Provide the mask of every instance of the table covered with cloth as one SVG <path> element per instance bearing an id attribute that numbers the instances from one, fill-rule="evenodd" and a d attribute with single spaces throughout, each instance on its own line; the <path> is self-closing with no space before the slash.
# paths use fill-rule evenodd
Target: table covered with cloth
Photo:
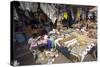
<path id="1" fill-rule="evenodd" d="M 59 52 L 61 52 L 66 56 L 72 55 L 78 58 L 79 61 L 83 61 L 84 59 L 84 58 L 93 47 L 96 46 L 96 39 L 92 39 L 87 37 L 86 35 L 77 33 L 78 32 L 73 32 L 67 35 L 63 38 L 57 38 L 55 41 L 56 46 L 57 44 L 57 49 L 61 51 Z"/>

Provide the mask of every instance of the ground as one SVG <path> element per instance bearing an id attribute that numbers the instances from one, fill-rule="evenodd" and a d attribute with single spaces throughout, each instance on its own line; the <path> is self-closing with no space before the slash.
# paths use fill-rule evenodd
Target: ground
<path id="1" fill-rule="evenodd" d="M 35 63 L 34 59 L 33 58 L 32 53 L 28 50 L 24 50 L 26 49 L 22 50 L 21 50 L 18 58 L 17 59 L 20 63 L 20 65 L 34 65 Z M 55 60 L 53 63 L 55 64 L 64 63 L 72 63 L 72 61 L 66 57 L 61 53 L 59 53 L 59 55 Z M 87 55 L 86 55 L 85 59 L 83 60 L 87 62 L 88 61 L 96 61 L 96 59 L 95 59 L 89 54 Z M 27 46 L 26 45 L 26 47 L 27 47 Z M 17 54 L 18 54 L 18 53 L 17 52 Z M 22 54 L 21 55 L 21 53 L 22 53 Z"/>

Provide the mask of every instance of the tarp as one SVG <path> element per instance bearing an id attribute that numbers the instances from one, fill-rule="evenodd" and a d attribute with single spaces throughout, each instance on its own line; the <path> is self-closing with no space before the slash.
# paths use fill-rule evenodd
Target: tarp
<path id="1" fill-rule="evenodd" d="M 93 12 L 97 11 L 97 7 L 95 7 L 93 8 L 88 11 Z"/>
<path id="2" fill-rule="evenodd" d="M 46 15 L 47 13 L 47 16 L 52 20 L 53 24 L 57 18 L 56 14 L 56 10 L 55 6 L 47 4 L 40 4 L 41 8 L 44 12 Z"/>

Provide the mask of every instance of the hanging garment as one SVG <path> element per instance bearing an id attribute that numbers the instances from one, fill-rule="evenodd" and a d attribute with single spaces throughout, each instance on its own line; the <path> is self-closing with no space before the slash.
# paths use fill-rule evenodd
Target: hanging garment
<path id="1" fill-rule="evenodd" d="M 33 48 L 37 46 L 37 43 L 35 39 L 34 38 L 31 44 L 30 48 Z"/>
<path id="2" fill-rule="evenodd" d="M 43 44 L 47 44 L 48 36 L 46 35 L 42 35 L 40 38 L 41 43 Z"/>
<path id="3" fill-rule="evenodd" d="M 50 38 L 49 38 L 52 42 L 52 48 L 56 48 L 55 41 L 56 37 L 55 39 L 55 36 L 50 36 Z"/>
<path id="4" fill-rule="evenodd" d="M 50 40 L 47 41 L 48 49 L 50 50 L 52 47 L 52 41 Z"/>
<path id="5" fill-rule="evenodd" d="M 80 20 L 80 9 L 77 9 L 77 20 Z"/>
<path id="6" fill-rule="evenodd" d="M 25 42 L 25 35 L 22 33 L 16 33 L 15 36 L 17 42 L 21 43 Z"/>
<path id="7" fill-rule="evenodd" d="M 66 12 L 64 12 L 64 19 L 66 19 L 67 21 L 68 17 L 68 13 Z"/>

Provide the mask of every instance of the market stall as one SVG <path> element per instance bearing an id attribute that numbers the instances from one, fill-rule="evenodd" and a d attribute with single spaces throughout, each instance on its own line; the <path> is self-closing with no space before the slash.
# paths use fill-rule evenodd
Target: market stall
<path id="1" fill-rule="evenodd" d="M 32 60 L 31 62 L 35 64 L 50 64 L 57 63 L 57 59 L 62 61 L 64 60 L 65 63 L 70 62 L 83 62 L 86 56 L 86 55 L 90 54 L 95 56 L 91 58 L 97 60 L 97 48 L 94 47 L 97 47 L 97 20 L 96 13 L 97 15 L 97 10 L 96 6 L 71 5 L 69 4 L 63 5 L 65 4 L 39 3 L 21 2 L 13 2 L 13 6 L 14 14 L 12 20 L 13 18 L 13 30 L 14 28 L 12 35 L 13 33 L 13 43 L 14 43 L 13 47 L 15 50 L 15 52 L 14 52 L 16 56 L 14 57 L 13 61 L 17 60 L 23 64 L 24 64 L 26 59 L 30 61 L 30 60 L 25 58 L 23 59 L 22 59 L 22 58 L 25 57 L 30 54 L 32 56 L 27 57 L 29 58 Z M 21 57 L 22 61 L 20 60 Z M 25 48 L 26 50 L 23 49 Z M 59 57 L 61 58 L 58 58 Z M 63 59 L 62 58 L 63 56 Z"/>

